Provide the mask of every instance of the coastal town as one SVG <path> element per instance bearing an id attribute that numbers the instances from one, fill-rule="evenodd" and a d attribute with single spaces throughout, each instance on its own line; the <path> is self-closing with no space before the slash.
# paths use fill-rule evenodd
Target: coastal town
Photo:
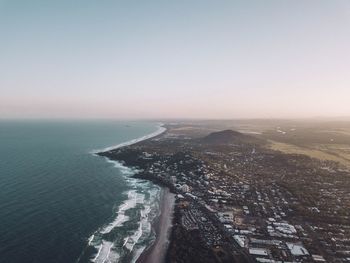
<path id="1" fill-rule="evenodd" d="M 265 147 L 267 142 L 261 138 L 231 130 L 225 130 L 197 136 L 177 124 L 168 124 L 166 132 L 153 138 L 128 146 L 98 154 L 138 169 L 135 177 L 153 182 L 170 189 L 176 196 L 172 228 L 170 235 L 170 242 L 166 255 L 166 262 L 257 262 L 266 263 L 289 262 L 350 262 L 350 171 L 336 162 L 315 159 L 299 154 L 285 154 Z"/>

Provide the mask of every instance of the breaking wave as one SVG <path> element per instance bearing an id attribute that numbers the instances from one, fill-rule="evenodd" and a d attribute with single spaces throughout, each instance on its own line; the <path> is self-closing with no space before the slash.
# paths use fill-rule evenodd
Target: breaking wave
<path id="1" fill-rule="evenodd" d="M 127 198 L 118 207 L 113 218 L 110 222 L 103 226 L 90 236 L 88 241 L 88 245 L 94 247 L 97 252 L 91 258 L 91 262 L 101 263 L 106 262 L 125 262 L 135 261 L 140 255 L 147 245 L 151 243 L 155 238 L 152 228 L 152 222 L 157 216 L 159 212 L 159 208 L 160 188 L 151 183 L 130 177 L 134 174 L 133 170 L 124 166 L 120 170 L 131 188 L 125 194 Z M 115 166 L 119 168 L 121 164 L 115 161 Z"/>
<path id="2" fill-rule="evenodd" d="M 138 170 L 125 166 L 119 162 L 110 160 L 106 158 L 107 162 L 112 163 L 119 171 L 128 185 L 128 190 L 124 192 L 125 200 L 116 208 L 115 213 L 112 219 L 93 233 L 87 240 L 87 248 L 83 251 L 90 251 L 93 247 L 93 251 L 89 257 L 91 262 L 99 263 L 116 262 L 135 262 L 142 253 L 156 238 L 155 233 L 152 227 L 152 223 L 159 214 L 160 187 L 150 182 L 138 179 L 132 177 Z M 157 131 L 140 138 L 92 152 L 94 154 L 130 145 L 159 135 L 167 130 L 159 124 Z"/>

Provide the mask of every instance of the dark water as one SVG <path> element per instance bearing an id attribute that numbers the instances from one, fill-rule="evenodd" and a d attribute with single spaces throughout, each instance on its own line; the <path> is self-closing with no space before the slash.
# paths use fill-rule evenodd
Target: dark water
<path id="1" fill-rule="evenodd" d="M 112 221 L 120 204 L 129 197 L 125 193 L 130 187 L 130 183 L 122 176 L 124 171 L 115 168 L 113 163 L 108 162 L 104 159 L 90 154 L 92 150 L 114 145 L 156 131 L 156 123 L 140 122 L 94 121 L 60 121 L 56 122 L 40 121 L 0 121 L 0 262 L 40 262 L 75 262 L 87 245 L 88 238 L 98 229 Z"/>

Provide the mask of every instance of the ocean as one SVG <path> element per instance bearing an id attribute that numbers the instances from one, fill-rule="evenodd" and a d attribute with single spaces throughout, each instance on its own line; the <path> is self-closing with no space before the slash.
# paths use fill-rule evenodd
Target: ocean
<path id="1" fill-rule="evenodd" d="M 157 123 L 137 121 L 36 121 L 2 120 L 0 124 L 0 262 L 13 263 L 51 263 L 116 262 L 134 262 L 141 253 L 155 238 L 155 234 L 151 227 L 151 222 L 159 213 L 160 188 L 149 182 L 132 178 L 133 170 L 94 154 L 98 150 L 107 149 L 138 138 L 161 130 Z"/>

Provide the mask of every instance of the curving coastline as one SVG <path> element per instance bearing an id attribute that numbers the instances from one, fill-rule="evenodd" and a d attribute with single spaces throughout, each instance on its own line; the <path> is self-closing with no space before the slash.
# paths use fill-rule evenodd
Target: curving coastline
<path id="1" fill-rule="evenodd" d="M 160 214 L 158 218 L 153 222 L 153 227 L 156 232 L 156 240 L 146 249 L 144 251 L 137 260 L 136 263 L 160 263 L 164 262 L 168 246 L 170 241 L 169 239 L 170 231 L 172 224 L 175 200 L 175 194 L 171 193 L 168 188 L 164 187 L 162 190 L 160 202 Z"/>
<path id="2" fill-rule="evenodd" d="M 102 239 L 103 234 L 108 234 L 114 229 L 120 227 L 131 219 L 124 213 L 130 208 L 134 208 L 138 204 L 145 205 L 145 207 L 141 212 L 142 217 L 140 222 L 139 229 L 135 232 L 133 236 L 129 236 L 125 237 L 125 241 L 123 246 L 133 254 L 131 262 L 162 262 L 164 258 L 168 242 L 168 233 L 171 227 L 174 200 L 174 196 L 166 188 L 160 188 L 159 197 L 159 210 L 155 218 L 150 214 L 151 208 L 150 204 L 146 204 L 144 198 L 137 203 L 136 198 L 133 194 L 137 194 L 135 189 L 128 192 L 128 198 L 122 203 L 118 209 L 117 216 L 114 221 L 104 226 L 93 234 L 89 239 L 88 246 L 94 246 L 97 252 L 91 262 L 103 262 L 108 259 L 117 262 L 121 259 L 119 253 L 113 253 L 113 243 L 107 241 Z M 153 138 L 160 135 L 167 130 L 160 122 L 156 131 L 141 137 L 122 143 L 102 149 L 93 151 L 92 154 L 96 155 L 123 147 L 129 146 L 136 143 Z M 133 177 L 136 172 L 133 168 L 128 167 L 117 161 L 106 158 L 108 162 L 113 162 L 116 167 L 123 173 L 127 181 L 132 183 L 135 187 L 140 187 L 144 183 Z M 140 240 L 143 232 L 143 228 L 148 227 L 149 224 L 149 229 L 155 236 L 152 242 L 145 245 L 134 247 Z M 103 240 L 99 245 L 95 243 L 96 235 Z M 155 187 L 159 187 L 157 184 Z"/>
<path id="3" fill-rule="evenodd" d="M 132 145 L 145 140 L 150 139 L 157 136 L 162 134 L 163 133 L 167 130 L 163 125 L 165 125 L 162 123 L 158 123 L 158 129 L 154 132 L 138 138 L 112 146 L 111 146 L 101 149 L 94 150 L 90 153 L 95 154 L 106 152 L 123 147 Z"/>

